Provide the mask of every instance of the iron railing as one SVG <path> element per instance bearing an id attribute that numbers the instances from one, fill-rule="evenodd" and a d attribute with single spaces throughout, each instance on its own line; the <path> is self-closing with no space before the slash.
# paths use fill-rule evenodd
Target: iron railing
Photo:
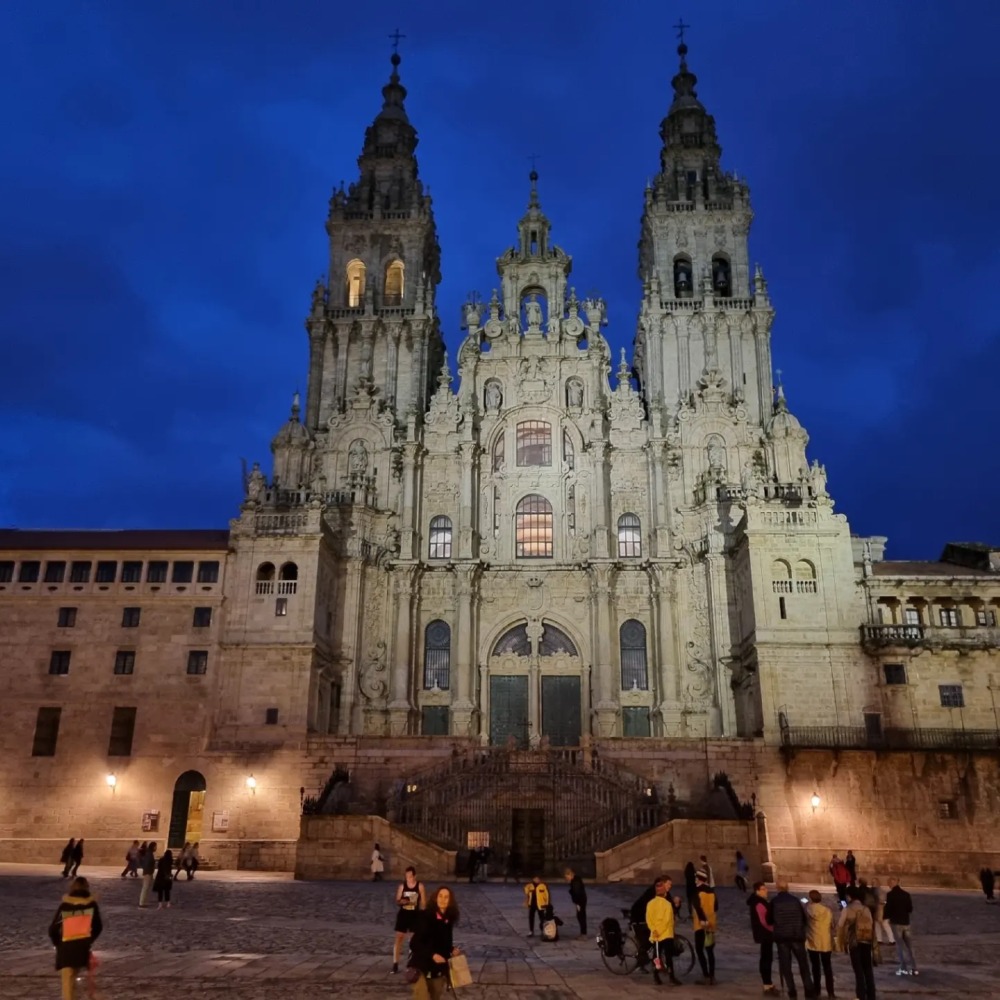
<path id="1" fill-rule="evenodd" d="M 875 733 L 863 727 L 808 726 L 804 727 L 782 727 L 781 732 L 781 746 L 787 749 L 837 749 L 891 751 L 966 751 L 971 750 L 1000 751 L 1000 730 L 925 728 L 906 729 L 900 728 L 887 728 Z"/>

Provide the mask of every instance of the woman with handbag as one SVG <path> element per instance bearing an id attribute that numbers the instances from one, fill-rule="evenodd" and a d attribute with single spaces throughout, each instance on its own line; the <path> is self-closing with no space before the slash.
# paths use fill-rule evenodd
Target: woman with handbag
<path id="1" fill-rule="evenodd" d="M 459 953 L 453 942 L 453 928 L 458 923 L 459 911 L 453 892 L 448 887 L 440 887 L 430 900 L 428 907 L 420 911 L 415 931 L 411 939 L 411 953 L 405 978 L 413 985 L 413 1000 L 439 1000 L 443 996 L 448 983 L 449 969 L 449 959 Z"/>

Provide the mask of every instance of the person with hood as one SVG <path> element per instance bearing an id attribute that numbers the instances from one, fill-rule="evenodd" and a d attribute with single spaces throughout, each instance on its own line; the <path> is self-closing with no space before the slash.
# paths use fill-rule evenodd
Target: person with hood
<path id="1" fill-rule="evenodd" d="M 874 922 L 870 909 L 864 903 L 862 890 L 858 887 L 852 887 L 849 891 L 850 901 L 847 907 L 841 912 L 837 927 L 837 940 L 840 947 L 848 953 L 855 976 L 856 988 L 856 1000 L 876 1000 L 872 951 L 875 937 Z"/>
<path id="2" fill-rule="evenodd" d="M 709 883 L 709 873 L 700 868 L 696 873 L 697 891 L 695 899 L 695 910 L 692 917 L 695 940 L 695 950 L 704 977 L 698 982 L 702 985 L 715 985 L 715 936 L 717 928 L 717 908 L 714 888 Z"/>
<path id="3" fill-rule="evenodd" d="M 919 975 L 911 945 L 910 920 L 913 909 L 911 895 L 900 886 L 898 878 L 889 878 L 889 890 L 886 896 L 882 918 L 889 924 L 896 945 L 899 964 L 895 975 Z"/>
<path id="4" fill-rule="evenodd" d="M 525 900 L 525 905 L 528 909 L 529 932 L 528 937 L 534 937 L 534 932 L 536 915 L 546 910 L 550 903 L 549 892 L 548 888 L 538 875 L 534 875 L 531 881 L 524 886 Z"/>
<path id="5" fill-rule="evenodd" d="M 100 911 L 96 898 L 92 895 L 87 878 L 77 877 L 72 882 L 68 892 L 64 897 L 49 927 L 49 936 L 56 949 L 56 969 L 60 972 L 63 1000 L 75 1000 L 75 981 L 78 970 L 90 969 L 92 958 L 91 949 L 103 930 Z"/>
<path id="6" fill-rule="evenodd" d="M 62 866 L 62 877 L 69 877 L 70 871 L 72 864 L 72 853 L 76 843 L 75 838 L 70 838 L 60 854 L 60 862 Z"/>
<path id="7" fill-rule="evenodd" d="M 799 899 L 791 894 L 787 880 L 778 880 L 776 884 L 777 892 L 770 902 L 771 921 L 773 928 L 773 937 L 778 949 L 780 976 L 786 987 L 788 997 L 793 998 L 797 996 L 792 966 L 792 956 L 797 960 L 805 997 L 809 998 L 818 996 L 813 984 L 805 945 L 807 934 L 807 920 L 803 906 Z"/>
<path id="8" fill-rule="evenodd" d="M 813 982 L 818 993 L 821 977 L 821 969 L 825 981 L 828 997 L 835 997 L 832 964 L 833 938 L 833 913 L 822 901 L 822 896 L 818 890 L 812 889 L 808 895 L 810 901 L 805 907 L 808 926 L 806 948 L 811 965 Z"/>
<path id="9" fill-rule="evenodd" d="M 768 902 L 768 891 L 764 882 L 758 881 L 753 884 L 753 891 L 746 901 L 749 909 L 750 923 L 754 942 L 758 944 L 760 949 L 759 968 L 764 994 L 776 995 L 778 991 L 772 980 L 773 956 L 773 929 Z"/>
<path id="10" fill-rule="evenodd" d="M 440 887 L 428 902 L 428 907 L 420 911 L 410 943 L 411 947 L 406 979 L 413 984 L 413 1000 L 441 1000 L 448 985 L 449 961 L 458 951 L 453 942 L 453 930 L 459 919 L 459 909 L 453 893 L 448 887 Z"/>
<path id="11" fill-rule="evenodd" d="M 153 888 L 157 895 L 157 909 L 170 908 L 171 904 L 170 898 L 174 879 L 172 851 L 168 848 L 164 853 L 157 864 L 154 881 Z"/>
<path id="12" fill-rule="evenodd" d="M 739 891 L 745 893 L 747 890 L 747 880 L 749 873 L 749 864 L 741 852 L 738 849 L 735 853 L 735 882 Z"/>

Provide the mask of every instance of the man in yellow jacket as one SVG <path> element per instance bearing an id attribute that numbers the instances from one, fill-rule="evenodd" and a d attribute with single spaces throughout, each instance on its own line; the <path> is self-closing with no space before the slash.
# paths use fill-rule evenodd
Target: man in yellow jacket
<path id="1" fill-rule="evenodd" d="M 672 881 L 668 876 L 662 875 L 656 879 L 654 886 L 655 895 L 646 906 L 646 921 L 654 954 L 654 980 L 658 985 L 662 983 L 658 972 L 664 968 L 668 971 L 670 983 L 680 986 L 680 981 L 676 978 L 673 967 L 673 947 L 675 912 L 675 905 L 670 896 Z"/>
<path id="2" fill-rule="evenodd" d="M 524 886 L 525 898 L 525 905 L 528 909 L 529 929 L 529 937 L 534 937 L 535 919 L 537 914 L 545 910 L 549 903 L 549 889 L 536 874 L 531 881 Z"/>

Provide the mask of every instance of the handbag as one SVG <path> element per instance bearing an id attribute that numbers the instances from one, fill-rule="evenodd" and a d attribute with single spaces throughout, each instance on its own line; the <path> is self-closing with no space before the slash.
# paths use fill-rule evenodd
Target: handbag
<path id="1" fill-rule="evenodd" d="M 405 972 L 405 981 L 409 984 L 415 984 L 421 975 L 421 971 L 415 966 L 407 966 Z"/>
<path id="2" fill-rule="evenodd" d="M 463 954 L 458 954 L 449 959 L 449 973 L 452 989 L 456 989 L 473 984 L 473 978 L 466 958 Z"/>

